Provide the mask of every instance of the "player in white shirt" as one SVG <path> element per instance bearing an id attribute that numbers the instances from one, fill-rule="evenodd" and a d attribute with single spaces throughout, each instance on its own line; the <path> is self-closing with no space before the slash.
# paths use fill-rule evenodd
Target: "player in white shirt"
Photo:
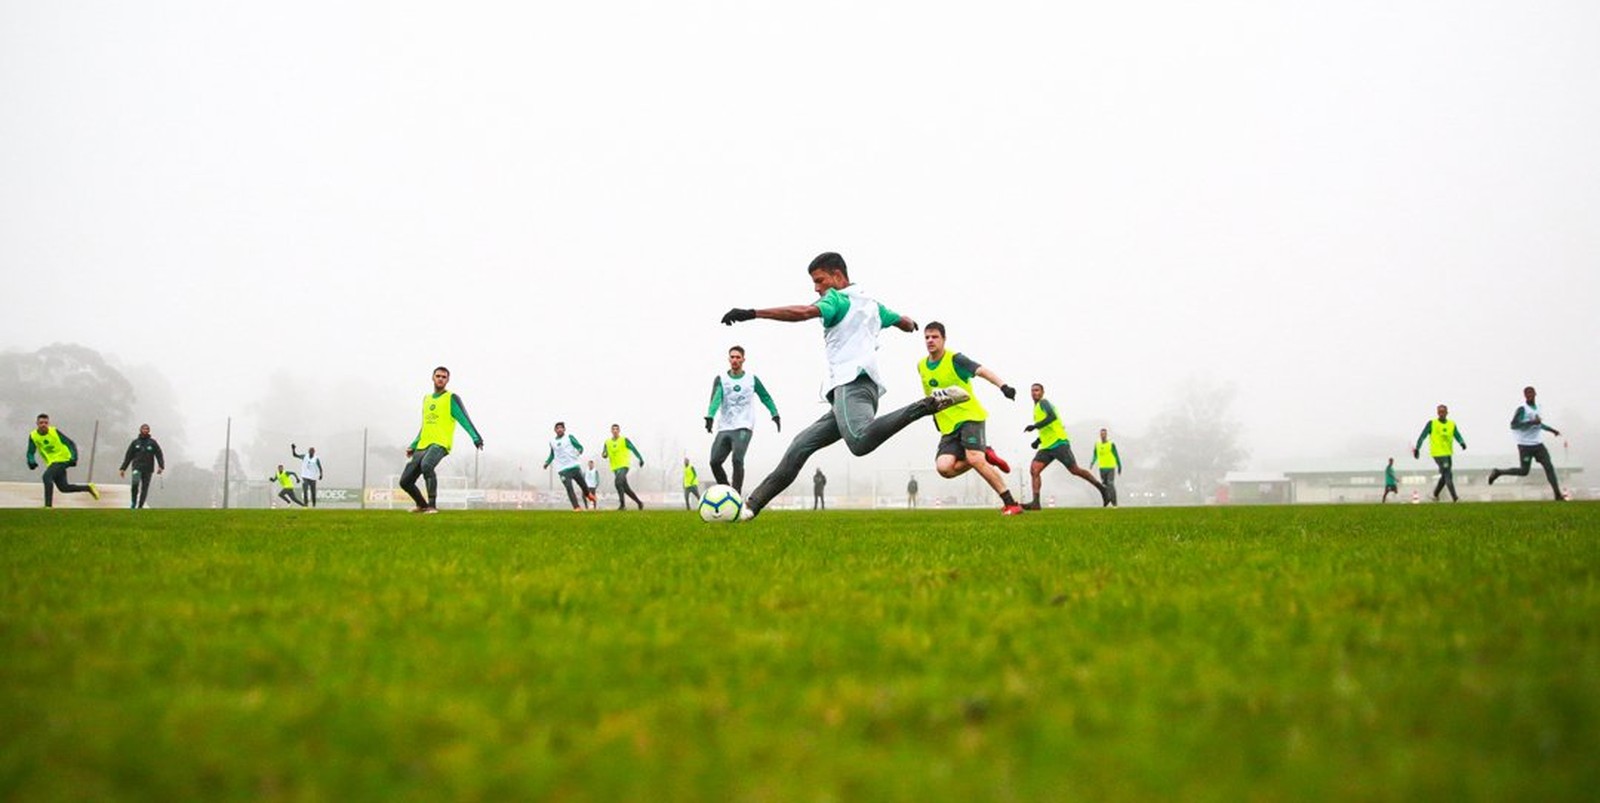
<path id="1" fill-rule="evenodd" d="M 1517 408 L 1510 423 L 1517 444 L 1520 466 L 1515 469 L 1493 469 L 1487 483 L 1492 484 L 1502 476 L 1528 476 L 1531 462 L 1537 460 L 1543 469 L 1557 501 L 1566 501 L 1562 493 L 1549 451 L 1542 440 L 1543 431 L 1547 431 L 1559 437 L 1559 431 L 1543 423 L 1541 411 L 1536 402 L 1536 391 L 1533 386 L 1524 387 L 1525 403 Z"/>
<path id="2" fill-rule="evenodd" d="M 543 466 L 547 468 L 554 464 L 568 496 L 573 510 L 578 512 L 585 506 L 580 503 L 580 495 L 584 502 L 594 502 L 594 489 L 585 482 L 580 466 L 583 447 L 574 436 L 567 433 L 564 422 L 556 422 L 554 426 L 555 437 L 549 440 L 549 452 Z"/>
<path id="3" fill-rule="evenodd" d="M 324 474 L 321 460 L 316 455 L 316 447 L 308 447 L 308 452 L 303 455 L 298 453 L 296 445 L 291 443 L 291 453 L 293 457 L 302 461 L 302 467 L 299 473 L 302 486 L 302 498 L 306 500 L 310 506 L 317 506 L 317 484 L 322 478 Z"/>
<path id="4" fill-rule="evenodd" d="M 766 407 L 777 430 L 781 432 L 781 419 L 770 395 L 757 376 L 744 372 L 745 349 L 735 344 L 728 352 L 729 370 L 715 378 L 705 422 L 707 432 L 714 432 L 710 458 L 711 469 L 717 484 L 730 484 L 742 493 L 745 455 L 753 433 L 756 398 Z M 731 454 L 733 471 L 731 484 L 722 466 Z"/>

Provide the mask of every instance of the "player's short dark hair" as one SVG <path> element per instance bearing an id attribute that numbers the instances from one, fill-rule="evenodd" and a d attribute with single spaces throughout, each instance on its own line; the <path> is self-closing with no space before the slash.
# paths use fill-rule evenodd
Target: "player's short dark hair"
<path id="1" fill-rule="evenodd" d="M 565 425 L 564 421 L 557 421 L 554 426 L 559 427 L 565 427 Z"/>
<path id="2" fill-rule="evenodd" d="M 945 325 L 938 321 L 932 321 L 923 326 L 925 332 L 926 331 L 937 330 L 941 335 L 941 337 L 947 337 Z"/>
<path id="3" fill-rule="evenodd" d="M 746 355 L 745 349 L 739 345 L 735 345 L 729 348 L 730 353 L 736 351 L 742 356 Z"/>
<path id="4" fill-rule="evenodd" d="M 46 413 L 41 412 L 36 416 L 36 420 L 39 419 L 45 419 L 47 420 L 51 417 Z"/>
<path id="5" fill-rule="evenodd" d="M 444 371 L 448 375 L 452 372 L 446 367 L 441 365 L 436 367 L 433 371 L 435 373 L 439 371 Z"/>
<path id="6" fill-rule="evenodd" d="M 1535 391 L 1536 393 L 1536 389 L 1532 386 L 1527 386 L 1523 389 L 1525 393 L 1529 391 Z"/>
<path id="7" fill-rule="evenodd" d="M 813 259 L 808 267 L 808 273 L 820 270 L 848 275 L 848 268 L 842 256 L 835 252 L 824 252 Z"/>
<path id="8" fill-rule="evenodd" d="M 1044 386 L 1040 383 L 1032 383 L 1031 387 L 1036 387 L 1042 392 L 1045 390 Z"/>
<path id="9" fill-rule="evenodd" d="M 620 430 L 620 425 L 616 423 L 612 423 L 610 426 L 614 428 L 619 428 Z"/>

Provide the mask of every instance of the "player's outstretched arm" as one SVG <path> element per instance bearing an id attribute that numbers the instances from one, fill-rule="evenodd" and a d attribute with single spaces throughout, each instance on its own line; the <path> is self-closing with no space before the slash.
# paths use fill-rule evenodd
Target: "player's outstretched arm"
<path id="1" fill-rule="evenodd" d="M 1001 380 L 998 375 L 986 366 L 981 366 L 976 373 L 977 376 L 984 379 L 999 388 L 1004 396 L 1009 400 L 1014 400 L 1016 395 L 1016 389 Z"/>
<path id="2" fill-rule="evenodd" d="M 786 322 L 800 322 L 820 317 L 821 313 L 819 307 L 813 305 L 796 305 L 756 309 L 745 309 L 735 308 L 726 313 L 721 320 L 726 325 L 758 318 Z"/>

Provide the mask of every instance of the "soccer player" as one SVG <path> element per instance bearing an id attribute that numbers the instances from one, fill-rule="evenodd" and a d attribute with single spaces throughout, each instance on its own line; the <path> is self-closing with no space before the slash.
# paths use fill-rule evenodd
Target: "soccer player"
<path id="1" fill-rule="evenodd" d="M 730 484 L 722 464 L 731 454 L 733 470 L 731 485 L 742 493 L 745 454 L 752 436 L 755 413 L 753 401 L 758 397 L 769 413 L 776 429 L 781 432 L 781 420 L 772 399 L 759 378 L 744 372 L 745 350 L 736 344 L 728 352 L 729 370 L 715 378 L 705 422 L 707 432 L 715 432 L 710 455 L 710 466 L 717 483 Z"/>
<path id="2" fill-rule="evenodd" d="M 630 498 L 635 502 L 639 510 L 643 510 L 643 503 L 632 490 L 627 478 L 630 460 L 629 453 L 636 457 L 640 468 L 644 467 L 643 457 L 631 441 L 620 434 L 620 425 L 613 423 L 610 429 L 612 437 L 603 444 L 602 456 L 608 459 L 610 468 L 613 472 L 616 489 L 619 495 L 619 510 L 626 510 L 626 500 Z"/>
<path id="3" fill-rule="evenodd" d="M 1044 386 L 1035 382 L 1030 389 L 1030 394 L 1034 402 L 1033 423 L 1024 428 L 1024 432 L 1038 432 L 1038 437 L 1029 445 L 1037 450 L 1030 466 L 1030 472 L 1033 500 L 1024 506 L 1027 510 L 1039 510 L 1043 470 L 1053 461 L 1060 462 L 1070 473 L 1083 479 L 1093 485 L 1101 494 L 1103 507 L 1111 504 L 1112 500 L 1106 486 L 1085 469 L 1078 465 L 1071 450 L 1068 436 L 1054 406 L 1044 398 Z"/>
<path id="4" fill-rule="evenodd" d="M 986 411 L 977 398 L 971 384 L 972 377 L 980 377 L 997 387 L 1008 400 L 1015 400 L 1016 390 L 1005 383 L 990 369 L 960 353 L 946 350 L 946 328 L 941 322 L 932 321 L 923 330 L 928 357 L 918 362 L 917 368 L 925 397 L 940 389 L 960 388 L 968 399 L 934 414 L 934 422 L 941 435 L 936 452 L 936 469 L 942 477 L 954 478 L 970 470 L 976 471 L 1000 497 L 1003 515 L 1019 515 L 1024 511 L 1006 487 L 999 473 L 1011 470 L 986 442 Z"/>
<path id="5" fill-rule="evenodd" d="M 288 502 L 305 508 L 307 503 L 296 497 L 294 493 L 294 487 L 299 478 L 295 473 L 286 471 L 283 465 L 279 463 L 276 473 L 271 479 L 279 485 L 278 497 Z"/>
<path id="6" fill-rule="evenodd" d="M 125 477 L 127 468 L 132 465 L 134 472 L 130 487 L 130 509 L 140 509 L 146 506 L 152 474 L 164 472 L 164 455 L 158 442 L 151 437 L 149 424 L 141 424 L 138 435 L 130 444 L 118 472 L 120 477 Z"/>
<path id="7" fill-rule="evenodd" d="M 698 475 L 689 458 L 684 457 L 683 482 L 684 502 L 686 510 L 694 509 L 690 502 L 691 494 L 697 501 L 700 497 Z"/>
<path id="8" fill-rule="evenodd" d="M 919 488 L 916 478 L 913 475 L 908 482 L 907 488 L 908 500 L 908 508 L 913 509 L 917 508 L 917 496 Z"/>
<path id="9" fill-rule="evenodd" d="M 1117 476 L 1121 473 L 1123 465 L 1116 444 L 1108 439 L 1108 430 L 1102 427 L 1099 431 L 1099 439 L 1094 446 L 1094 463 L 1099 472 L 1100 480 L 1105 489 L 1103 506 L 1116 507 L 1118 503 L 1115 484 Z"/>
<path id="10" fill-rule="evenodd" d="M 1524 387 L 1525 403 L 1516 409 L 1509 427 L 1514 431 L 1517 444 L 1520 466 L 1516 469 L 1493 469 L 1487 481 L 1492 484 L 1501 476 L 1515 476 L 1524 477 L 1529 474 L 1531 462 L 1537 460 L 1543 469 L 1557 501 L 1565 501 L 1548 449 L 1542 441 L 1543 432 L 1548 431 L 1559 438 L 1559 431 L 1543 423 L 1542 414 L 1536 402 L 1536 391 L 1533 386 Z"/>
<path id="11" fill-rule="evenodd" d="M 475 448 L 482 450 L 483 440 L 469 418 L 458 395 L 446 389 L 451 374 L 445 366 L 438 366 L 432 373 L 433 391 L 424 397 L 422 405 L 422 424 L 417 436 L 405 451 L 409 459 L 402 472 L 399 485 L 417 505 L 412 512 L 426 514 L 437 513 L 437 477 L 435 471 L 438 464 L 450 451 L 458 424 L 466 430 Z M 425 500 L 417 486 L 419 476 L 425 480 L 427 495 Z"/>
<path id="12" fill-rule="evenodd" d="M 1386 504 L 1389 493 L 1399 494 L 1398 483 L 1394 466 L 1394 459 L 1390 457 L 1384 473 L 1385 488 L 1381 502 Z"/>
<path id="13" fill-rule="evenodd" d="M 866 455 L 914 421 L 965 401 L 969 398 L 958 388 L 941 389 L 932 395 L 878 417 L 878 401 L 886 390 L 876 358 L 878 331 L 891 326 L 908 333 L 918 330 L 915 320 L 893 312 L 852 284 L 844 258 L 830 251 L 814 258 L 807 270 L 818 298 L 814 303 L 762 309 L 732 309 L 721 318 L 725 325 L 761 318 L 791 323 L 821 319 L 824 349 L 828 364 L 825 397 L 831 409 L 796 436 L 773 472 L 748 496 L 740 518 L 749 520 L 792 483 L 812 453 L 843 439 L 853 455 Z"/>
<path id="14" fill-rule="evenodd" d="M 814 492 L 813 505 L 813 510 L 826 510 L 825 497 L 825 487 L 827 483 L 827 479 L 819 466 L 815 471 L 813 478 L 813 488 Z"/>
<path id="15" fill-rule="evenodd" d="M 586 469 L 583 474 L 583 481 L 589 492 L 584 499 L 586 507 L 597 509 L 598 505 L 597 499 L 599 488 L 599 473 L 594 460 L 588 460 Z"/>
<path id="16" fill-rule="evenodd" d="M 316 447 L 308 447 L 308 452 L 304 455 L 298 453 L 296 445 L 291 442 L 291 456 L 302 461 L 300 476 L 303 490 L 302 496 L 310 506 L 317 506 L 317 484 L 324 475 L 321 459 L 316 456 Z"/>
<path id="17" fill-rule="evenodd" d="M 573 435 L 568 434 L 564 422 L 557 421 L 554 426 L 555 437 L 549 441 L 549 452 L 543 464 L 543 468 L 549 468 L 554 462 L 573 511 L 580 511 L 594 501 L 594 487 L 587 483 L 580 468 L 580 456 L 585 449 Z M 581 505 L 579 490 L 583 501 Z M 578 490 L 574 491 L 574 484 Z"/>
<path id="18" fill-rule="evenodd" d="M 1455 422 L 1448 419 L 1448 406 L 1441 404 L 1436 407 L 1437 418 L 1429 420 L 1424 426 L 1413 448 L 1413 459 L 1420 458 L 1420 448 L 1424 441 L 1428 441 L 1430 445 L 1430 453 L 1442 473 L 1433 493 L 1433 500 L 1437 502 L 1442 490 L 1448 488 L 1453 501 L 1459 501 L 1453 481 L 1453 458 L 1454 444 L 1458 442 L 1464 451 L 1468 446 Z M 1494 477 L 1492 473 L 1489 482 L 1493 482 Z"/>
<path id="19" fill-rule="evenodd" d="M 75 493 L 88 492 L 96 501 L 101 497 L 94 483 L 84 485 L 72 484 L 67 481 L 66 471 L 77 464 L 78 449 L 71 439 L 51 426 L 48 414 L 40 413 L 36 419 L 36 428 L 29 433 L 29 441 L 26 453 L 26 462 L 30 471 L 37 468 L 36 453 L 44 459 L 46 466 L 41 478 L 44 486 L 43 496 L 45 508 L 53 508 L 53 491 L 58 490 L 63 493 Z"/>

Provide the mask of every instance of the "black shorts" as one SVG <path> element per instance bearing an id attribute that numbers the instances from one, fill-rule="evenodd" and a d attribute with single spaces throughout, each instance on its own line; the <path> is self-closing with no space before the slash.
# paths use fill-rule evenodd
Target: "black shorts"
<path id="1" fill-rule="evenodd" d="M 1046 466 L 1053 460 L 1058 461 L 1065 467 L 1069 469 L 1076 467 L 1077 463 L 1068 441 L 1063 441 L 1047 449 L 1040 449 L 1034 457 L 1033 461 Z"/>
<path id="2" fill-rule="evenodd" d="M 986 426 L 984 421 L 967 421 L 958 425 L 954 431 L 941 437 L 935 456 L 950 455 L 959 458 L 964 457 L 967 451 L 983 451 L 987 448 L 986 437 Z"/>
<path id="3" fill-rule="evenodd" d="M 1386 484 L 1384 488 L 1385 492 L 1393 492 L 1398 493 L 1400 488 L 1395 484 Z"/>

